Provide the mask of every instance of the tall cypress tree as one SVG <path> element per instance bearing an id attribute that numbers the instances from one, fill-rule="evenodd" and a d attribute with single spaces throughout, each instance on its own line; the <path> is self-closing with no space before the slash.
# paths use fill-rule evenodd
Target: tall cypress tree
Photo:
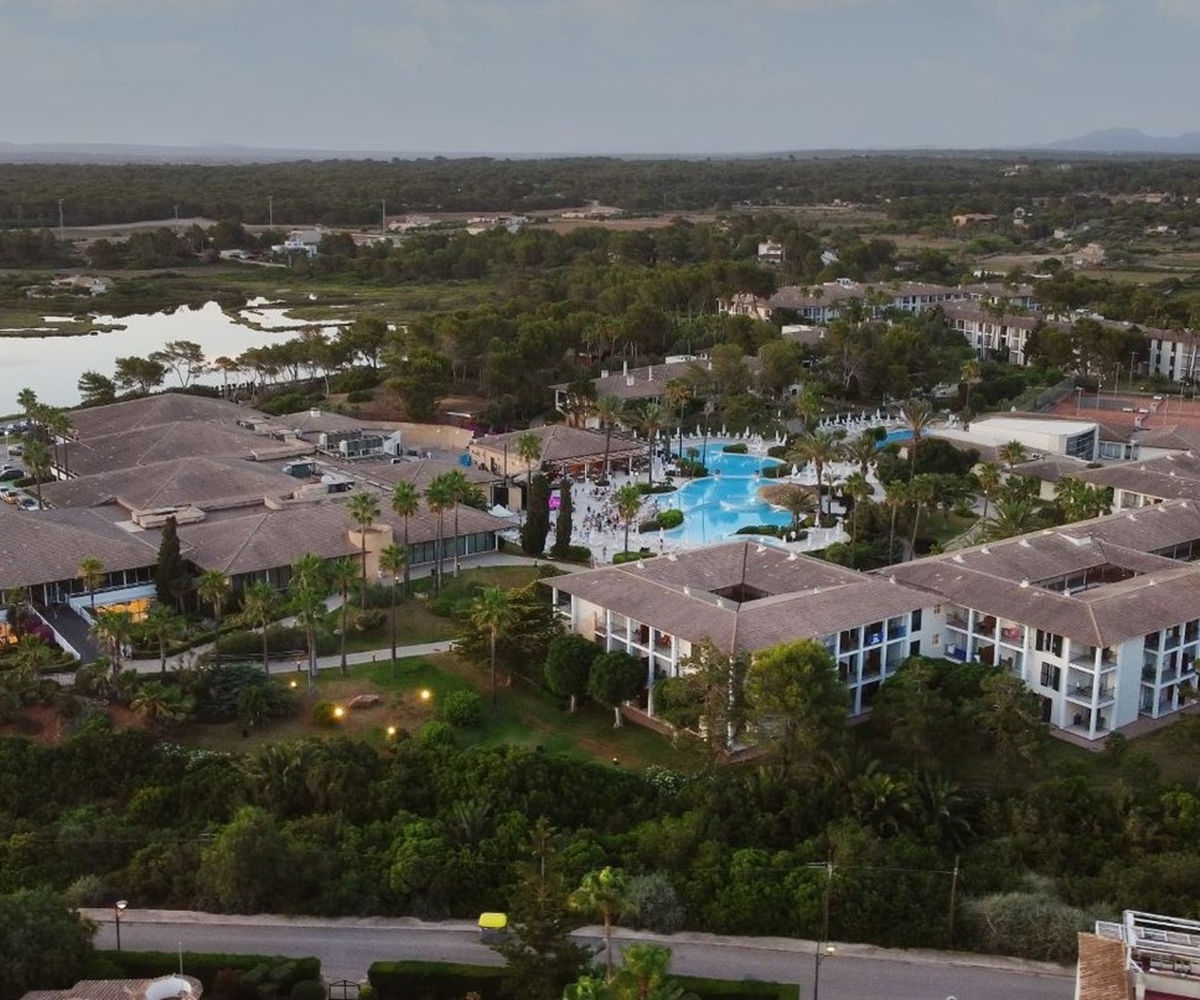
<path id="1" fill-rule="evenodd" d="M 177 522 L 175 516 L 169 516 L 164 526 L 158 552 L 155 574 L 156 594 L 159 602 L 180 609 L 183 596 L 187 593 L 190 585 L 190 574 L 186 563 L 181 554 L 181 548 L 177 528 Z"/>
<path id="2" fill-rule="evenodd" d="M 560 504 L 555 529 L 555 542 L 551 552 L 555 556 L 561 558 L 566 556 L 570 547 L 573 528 L 573 501 L 570 481 L 564 479 L 560 485 Z"/>
<path id="3" fill-rule="evenodd" d="M 521 542 L 523 551 L 528 555 L 537 556 L 543 553 L 549 530 L 549 482 L 543 474 L 534 475 L 527 492 L 528 506 L 525 522 L 521 531 Z"/>

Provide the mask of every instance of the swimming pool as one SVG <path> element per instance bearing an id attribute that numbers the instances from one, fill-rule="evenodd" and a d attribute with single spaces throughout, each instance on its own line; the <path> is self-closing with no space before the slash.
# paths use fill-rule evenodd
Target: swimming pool
<path id="1" fill-rule="evenodd" d="M 774 481 L 760 476 L 761 468 L 782 464 L 779 460 L 762 456 L 721 452 L 724 442 L 710 442 L 706 454 L 706 465 L 712 475 L 684 482 L 675 492 L 654 497 L 662 508 L 676 508 L 685 512 L 685 520 L 681 527 L 664 532 L 665 538 L 673 543 L 706 544 L 733 536 L 739 528 L 749 525 L 768 524 L 786 526 L 792 523 L 791 514 L 773 508 L 758 496 L 759 487 Z"/>
<path id="2" fill-rule="evenodd" d="M 911 431 L 905 428 L 898 428 L 888 432 L 885 437 L 878 442 L 877 447 L 882 448 L 891 443 L 897 443 L 901 444 L 906 443 L 912 439 L 912 435 Z"/>

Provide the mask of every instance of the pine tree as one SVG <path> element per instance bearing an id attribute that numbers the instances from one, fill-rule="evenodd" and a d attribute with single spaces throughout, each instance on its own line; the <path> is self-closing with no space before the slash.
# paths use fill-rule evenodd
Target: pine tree
<path id="1" fill-rule="evenodd" d="M 181 600 L 190 587 L 190 575 L 185 561 L 182 556 L 175 516 L 169 516 L 164 526 L 158 552 L 155 574 L 156 595 L 160 603 L 171 605 L 179 611 Z"/>
<path id="2" fill-rule="evenodd" d="M 570 480 L 563 480 L 560 487 L 560 504 L 555 529 L 555 542 L 551 552 L 555 557 L 562 558 L 568 555 L 573 529 L 573 503 Z"/>

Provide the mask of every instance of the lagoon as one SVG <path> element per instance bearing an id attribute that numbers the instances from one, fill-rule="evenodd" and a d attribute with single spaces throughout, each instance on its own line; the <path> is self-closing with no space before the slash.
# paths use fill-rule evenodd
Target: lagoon
<path id="1" fill-rule="evenodd" d="M 225 313 L 215 301 L 198 308 L 181 307 L 169 312 L 121 317 L 96 316 L 94 323 L 119 328 L 77 336 L 0 336 L 0 415 L 19 413 L 16 396 L 24 387 L 32 388 L 41 402 L 66 409 L 79 405 L 78 378 L 88 369 L 112 377 L 117 357 L 145 356 L 174 340 L 187 340 L 199 344 L 207 358 L 238 355 L 248 348 L 278 343 L 294 338 L 298 329 L 310 324 L 287 317 L 285 309 L 271 308 L 266 300 L 255 300 L 235 316 Z M 222 373 L 211 373 L 198 379 L 201 384 L 221 385 Z M 71 321 L 66 317 L 44 316 L 42 329 L 53 329 L 54 322 Z M 325 333 L 336 329 L 337 322 L 319 324 Z M 170 372 L 163 387 L 169 387 L 176 381 Z M 249 321 L 266 328 L 256 330 Z"/>

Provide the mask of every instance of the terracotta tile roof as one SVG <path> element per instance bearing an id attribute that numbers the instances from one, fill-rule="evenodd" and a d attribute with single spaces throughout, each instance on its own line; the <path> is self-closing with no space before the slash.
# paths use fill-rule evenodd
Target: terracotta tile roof
<path id="1" fill-rule="evenodd" d="M 453 460 L 436 459 L 424 459 L 404 460 L 394 463 L 389 460 L 366 460 L 349 463 L 341 463 L 322 459 L 321 466 L 335 469 L 360 483 L 372 483 L 389 492 L 397 482 L 407 482 L 422 490 L 437 476 L 453 471 L 462 473 L 469 482 L 479 485 L 501 481 L 501 477 L 475 465 L 463 466 Z"/>
<path id="2" fill-rule="evenodd" d="M 470 447 L 500 452 L 507 446 L 512 460 L 520 462 L 516 456 L 516 442 L 523 433 L 535 433 L 542 442 L 541 462 L 579 461 L 586 458 L 599 459 L 604 455 L 606 434 L 560 424 L 554 424 L 506 434 L 480 437 L 472 441 Z M 611 440 L 610 458 L 645 451 L 646 443 L 613 433 Z"/>

